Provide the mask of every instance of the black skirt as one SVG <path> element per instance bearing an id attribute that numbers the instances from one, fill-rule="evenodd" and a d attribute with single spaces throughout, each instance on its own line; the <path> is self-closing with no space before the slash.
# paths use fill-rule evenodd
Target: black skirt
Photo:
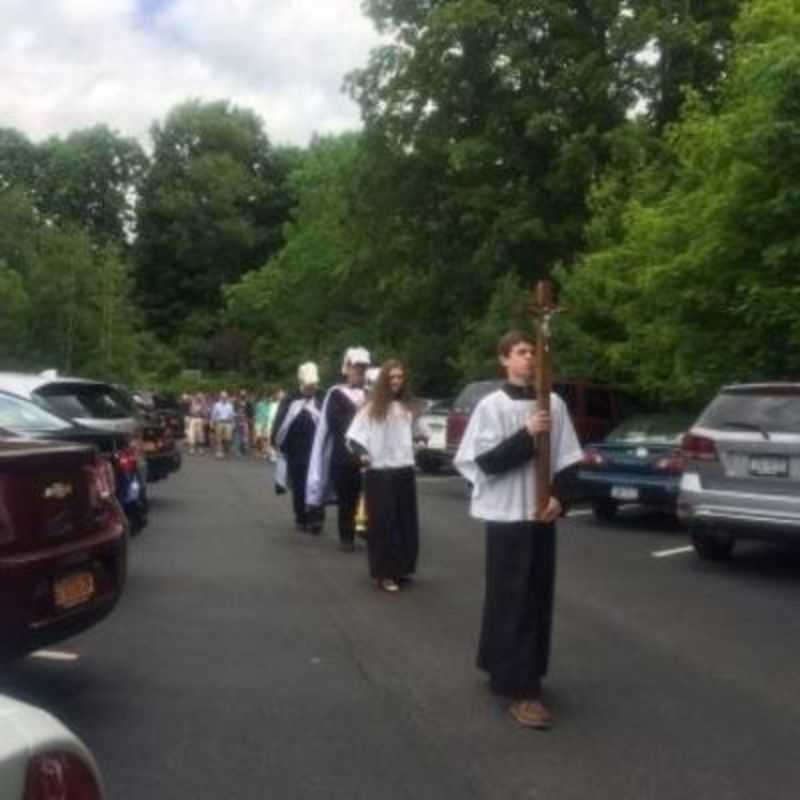
<path id="1" fill-rule="evenodd" d="M 367 544 L 370 576 L 377 579 L 390 578 L 395 580 L 415 572 L 419 546 L 419 529 L 414 471 L 412 467 L 390 469 L 370 469 L 365 472 L 365 493 L 368 521 Z"/>
<path id="2" fill-rule="evenodd" d="M 521 697 L 537 695 L 541 678 L 548 672 L 554 596 L 556 556 L 555 525 L 532 522 L 487 523 L 486 554 L 486 588 L 477 664 L 479 668 L 489 673 L 492 689 L 498 693 Z"/>

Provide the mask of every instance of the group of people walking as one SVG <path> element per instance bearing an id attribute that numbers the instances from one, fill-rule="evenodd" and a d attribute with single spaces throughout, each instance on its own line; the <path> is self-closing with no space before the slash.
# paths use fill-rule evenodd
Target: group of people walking
<path id="1" fill-rule="evenodd" d="M 404 366 L 395 360 L 385 362 L 369 384 L 370 353 L 361 346 L 347 349 L 342 362 L 342 380 L 322 395 L 319 390 L 319 378 L 316 365 L 309 361 L 298 368 L 298 391 L 286 397 L 277 411 L 272 440 L 286 462 L 297 530 L 319 535 L 324 523 L 325 507 L 336 503 L 339 548 L 347 553 L 355 551 L 357 512 L 360 500 L 365 504 L 367 549 L 370 573 L 382 590 L 395 593 L 415 571 L 419 546 L 419 531 L 414 474 L 413 420 L 414 410 Z"/>
<path id="2" fill-rule="evenodd" d="M 486 584 L 477 665 L 489 675 L 491 691 L 510 698 L 509 713 L 523 727 L 542 729 L 551 727 L 554 718 L 542 699 L 542 680 L 548 671 L 554 598 L 556 553 L 555 522 L 562 513 L 582 452 L 565 403 L 552 393 L 549 413 L 538 408 L 534 388 L 535 348 L 530 336 L 511 330 L 498 343 L 498 358 L 507 380 L 478 404 L 471 416 L 453 464 L 471 484 L 471 515 L 486 522 Z M 298 369 L 299 390 L 283 400 L 275 420 L 272 442 L 286 460 L 297 530 L 314 534 L 322 532 L 325 505 L 336 502 L 340 549 L 349 553 L 355 549 L 356 513 L 362 493 L 366 509 L 368 568 L 380 589 L 394 594 L 415 571 L 419 552 L 419 525 L 414 469 L 414 406 L 405 365 L 397 360 L 385 361 L 369 382 L 370 353 L 356 346 L 344 353 L 341 381 L 322 395 L 316 365 L 308 361 Z M 538 512 L 534 473 L 537 461 L 536 436 L 548 433 L 550 437 L 550 496 L 544 512 Z"/>
<path id="3" fill-rule="evenodd" d="M 278 389 L 258 394 L 242 389 L 236 394 L 223 390 L 215 394 L 200 392 L 184 396 L 182 400 L 186 421 L 186 438 L 190 454 L 201 452 L 207 448 L 213 450 L 220 459 L 234 454 L 242 456 L 251 454 L 273 459 L 274 453 L 270 441 L 274 420 L 283 392 Z"/>

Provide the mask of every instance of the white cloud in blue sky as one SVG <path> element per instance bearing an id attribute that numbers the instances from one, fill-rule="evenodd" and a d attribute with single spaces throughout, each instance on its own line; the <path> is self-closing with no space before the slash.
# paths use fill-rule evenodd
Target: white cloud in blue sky
<path id="1" fill-rule="evenodd" d="M 175 104 L 191 97 L 206 100 L 226 99 L 259 113 L 273 142 L 305 145 L 313 132 L 334 133 L 359 126 L 358 107 L 340 90 L 345 73 L 366 64 L 370 49 L 380 42 L 371 22 L 360 12 L 360 0 L 37 0 L 0 0 L 0 75 L 0 126 L 16 128 L 35 140 L 100 123 L 148 143 L 147 129 Z"/>

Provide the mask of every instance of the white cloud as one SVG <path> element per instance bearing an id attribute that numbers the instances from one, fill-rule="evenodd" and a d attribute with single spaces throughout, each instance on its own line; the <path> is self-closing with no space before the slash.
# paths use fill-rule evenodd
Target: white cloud
<path id="1" fill-rule="evenodd" d="M 147 131 L 154 120 L 161 120 L 172 106 L 191 97 L 206 100 L 226 99 L 259 113 L 273 142 L 305 145 L 313 132 L 332 133 L 360 126 L 358 108 L 340 89 L 346 72 L 366 64 L 370 48 L 380 43 L 378 35 L 360 10 L 360 0 L 39 0 L 0 0 L 0 75 L 0 126 L 14 127 L 35 140 L 100 123 L 148 143 Z"/>

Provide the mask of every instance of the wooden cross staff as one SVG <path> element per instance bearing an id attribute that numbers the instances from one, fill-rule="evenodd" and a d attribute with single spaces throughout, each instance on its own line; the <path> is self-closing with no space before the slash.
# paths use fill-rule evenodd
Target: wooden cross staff
<path id="1" fill-rule="evenodd" d="M 538 410 L 550 413 L 551 409 L 550 396 L 552 390 L 553 376 L 551 341 L 551 325 L 554 315 L 565 309 L 554 305 L 552 285 L 549 281 L 539 281 L 536 286 L 534 303 L 532 307 L 536 328 L 536 378 L 535 385 Z M 536 434 L 536 465 L 535 474 L 536 518 L 542 519 L 550 499 L 551 491 L 551 437 L 549 431 Z"/>

